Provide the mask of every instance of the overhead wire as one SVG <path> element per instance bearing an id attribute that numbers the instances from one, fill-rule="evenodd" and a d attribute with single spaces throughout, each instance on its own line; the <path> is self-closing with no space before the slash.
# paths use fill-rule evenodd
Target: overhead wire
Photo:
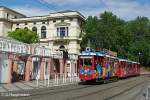
<path id="1" fill-rule="evenodd" d="M 46 6 L 48 9 L 53 10 L 53 11 L 58 13 L 64 16 L 65 17 L 72 18 L 68 16 L 63 13 L 59 12 L 58 12 L 50 7 L 49 6 L 49 5 L 42 0 L 37 0 L 39 4 L 40 3 L 42 5 Z"/>
<path id="2" fill-rule="evenodd" d="M 47 2 L 46 4 L 43 0 L 37 0 L 40 4 L 46 6 L 48 9 L 53 10 L 51 8 L 51 6 L 50 8 L 48 4 L 47 6 Z M 70 18 L 72 18 L 68 16 L 63 13 L 59 12 L 58 12 L 55 10 L 52 11 L 54 11 L 64 16 L 65 17 Z M 67 40 L 67 44 L 69 45 L 69 40 Z M 67 48 L 68 50 L 68 45 Z"/>

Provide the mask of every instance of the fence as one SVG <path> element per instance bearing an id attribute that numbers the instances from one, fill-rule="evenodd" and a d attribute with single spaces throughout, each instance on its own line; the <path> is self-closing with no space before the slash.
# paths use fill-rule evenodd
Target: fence
<path id="1" fill-rule="evenodd" d="M 44 86 L 49 87 L 58 86 L 71 84 L 76 83 L 80 82 L 79 81 L 78 75 L 73 74 L 72 73 L 70 77 L 66 77 L 66 74 L 54 73 L 50 73 L 52 74 L 45 75 L 44 78 L 44 83 L 43 81 Z M 36 86 L 39 87 L 39 83 L 40 79 L 39 81 L 39 75 L 37 75 L 36 82 Z"/>

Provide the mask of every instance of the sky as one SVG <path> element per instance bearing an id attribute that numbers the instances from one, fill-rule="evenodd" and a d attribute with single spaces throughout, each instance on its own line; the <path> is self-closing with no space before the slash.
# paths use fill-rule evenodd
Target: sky
<path id="1" fill-rule="evenodd" d="M 131 20 L 137 17 L 138 16 L 142 16 L 149 17 L 150 19 L 150 0 L 0 0 L 0 5 L 8 7 L 28 16 L 36 16 L 47 15 L 51 12 L 55 12 L 65 10 L 76 10 L 82 13 L 85 17 L 90 16 L 98 16 L 105 11 L 110 11 L 112 12 L 119 17 L 126 20 Z"/>

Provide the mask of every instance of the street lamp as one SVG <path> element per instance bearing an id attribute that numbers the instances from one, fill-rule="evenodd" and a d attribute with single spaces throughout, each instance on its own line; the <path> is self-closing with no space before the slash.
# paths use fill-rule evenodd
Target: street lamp
<path id="1" fill-rule="evenodd" d="M 139 52 L 138 54 L 139 58 L 138 56 L 138 61 L 140 64 L 141 60 L 141 54 L 143 53 Z"/>

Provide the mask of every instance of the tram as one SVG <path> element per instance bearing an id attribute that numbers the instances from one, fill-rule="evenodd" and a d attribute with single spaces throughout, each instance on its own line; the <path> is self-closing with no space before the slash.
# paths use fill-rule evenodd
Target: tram
<path id="1" fill-rule="evenodd" d="M 118 79 L 123 78 L 127 78 L 132 76 L 136 76 L 139 75 L 139 63 L 137 62 L 130 61 L 125 59 L 121 59 L 117 57 L 115 57 L 108 55 L 103 52 L 95 52 L 90 49 L 91 48 L 86 48 L 86 50 L 82 52 L 79 56 L 79 67 L 78 69 L 79 73 L 79 77 L 81 81 L 87 81 L 108 80 L 113 78 Z"/>

